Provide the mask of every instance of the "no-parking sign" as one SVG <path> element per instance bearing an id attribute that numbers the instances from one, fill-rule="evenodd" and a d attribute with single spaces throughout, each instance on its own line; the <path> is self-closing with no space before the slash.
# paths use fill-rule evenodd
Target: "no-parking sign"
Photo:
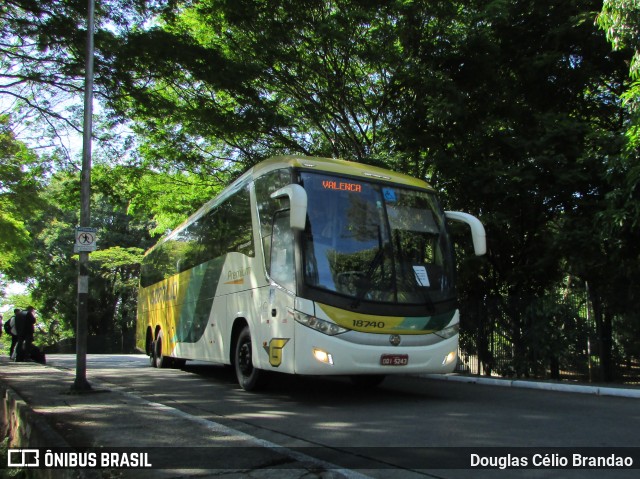
<path id="1" fill-rule="evenodd" d="M 96 251 L 97 247 L 97 229 L 88 227 L 77 227 L 75 231 L 75 239 L 74 252 L 87 252 Z"/>

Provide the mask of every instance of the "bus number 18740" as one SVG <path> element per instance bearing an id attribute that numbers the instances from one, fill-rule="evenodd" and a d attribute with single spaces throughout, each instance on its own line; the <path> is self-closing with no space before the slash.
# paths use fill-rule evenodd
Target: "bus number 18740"
<path id="1" fill-rule="evenodd" d="M 384 329 L 385 327 L 385 322 L 381 321 L 377 321 L 357 320 L 353 320 L 353 327 L 362 328 L 369 328 Z"/>

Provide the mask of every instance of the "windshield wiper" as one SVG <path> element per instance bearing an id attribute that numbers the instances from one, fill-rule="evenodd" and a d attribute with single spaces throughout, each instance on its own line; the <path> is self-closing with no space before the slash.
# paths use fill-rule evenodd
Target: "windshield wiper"
<path id="1" fill-rule="evenodd" d="M 421 286 L 421 281 L 415 269 L 413 269 L 414 277 L 416 282 L 418 294 L 421 295 L 427 308 L 427 312 L 432 315 L 435 311 L 435 305 L 430 295 L 425 286 Z"/>
<path id="2" fill-rule="evenodd" d="M 400 272 L 396 271 L 395 283 L 397 288 L 399 288 L 399 282 L 407 283 L 404 287 L 409 292 L 419 295 L 422 299 L 428 314 L 433 314 L 435 311 L 435 305 L 431 296 L 426 286 L 421 286 L 422 282 L 416 270 L 413 266 L 413 262 L 407 258 L 405 258 L 405 254 L 403 250 L 400 235 L 400 233 L 397 229 L 395 232 L 396 254 L 400 264 Z M 411 267 L 411 272 L 406 271 Z M 412 279 L 414 283 L 410 283 Z"/>
<path id="3" fill-rule="evenodd" d="M 382 240 L 381 228 L 379 224 L 377 227 L 378 231 L 378 250 L 373 258 L 369 263 L 365 275 L 365 281 L 367 281 L 367 286 L 360 289 L 351 305 L 352 309 L 357 309 L 365 295 L 372 289 L 373 281 L 373 274 L 379 266 L 383 264 L 384 254 L 384 249 Z"/>

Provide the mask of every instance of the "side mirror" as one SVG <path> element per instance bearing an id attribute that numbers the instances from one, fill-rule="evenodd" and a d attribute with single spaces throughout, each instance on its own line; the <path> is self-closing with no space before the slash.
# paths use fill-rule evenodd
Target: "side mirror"
<path id="1" fill-rule="evenodd" d="M 447 211 L 445 213 L 446 218 L 452 220 L 467 223 L 471 229 L 475 255 L 480 256 L 486 254 L 487 249 L 486 244 L 486 233 L 483 225 L 477 218 L 467 213 Z"/>
<path id="2" fill-rule="evenodd" d="M 307 204 L 307 194 L 303 187 L 297 184 L 290 184 L 271 193 L 271 198 L 280 198 L 285 196 L 289 197 L 290 203 L 290 227 L 295 230 L 304 230 L 306 224 Z"/>

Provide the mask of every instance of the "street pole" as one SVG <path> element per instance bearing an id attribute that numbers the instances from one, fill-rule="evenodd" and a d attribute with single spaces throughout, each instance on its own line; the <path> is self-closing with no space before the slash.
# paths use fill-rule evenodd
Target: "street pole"
<path id="1" fill-rule="evenodd" d="M 80 227 L 90 227 L 91 165 L 92 118 L 93 108 L 93 85 L 94 29 L 94 0 L 88 0 L 88 10 L 84 100 L 83 141 L 83 148 L 81 178 L 81 194 Z M 89 251 L 79 251 L 79 258 L 77 308 L 76 343 L 76 377 L 71 389 L 78 392 L 91 390 L 91 386 L 88 382 L 86 376 L 86 366 L 88 322 L 89 280 Z"/>

